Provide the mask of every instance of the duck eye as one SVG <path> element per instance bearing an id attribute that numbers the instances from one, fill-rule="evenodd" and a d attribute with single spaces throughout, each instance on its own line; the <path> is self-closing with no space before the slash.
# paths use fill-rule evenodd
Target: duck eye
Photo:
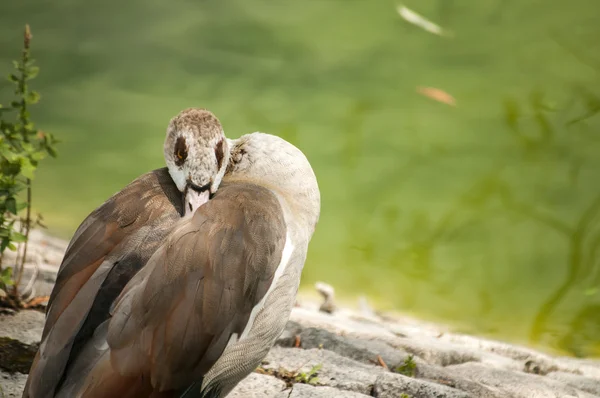
<path id="1" fill-rule="evenodd" d="M 175 163 L 178 166 L 182 166 L 186 159 L 188 154 L 188 150 L 185 138 L 183 137 L 178 137 L 175 144 L 175 158 L 176 156 Z"/>

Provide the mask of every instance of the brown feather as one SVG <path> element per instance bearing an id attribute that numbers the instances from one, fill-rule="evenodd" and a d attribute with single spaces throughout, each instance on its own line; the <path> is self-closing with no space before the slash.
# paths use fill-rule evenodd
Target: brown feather
<path id="1" fill-rule="evenodd" d="M 69 362 L 77 353 L 72 351 L 74 341 L 78 341 L 77 347 L 84 344 L 94 331 L 94 325 L 102 321 L 101 317 L 108 317 L 109 297 L 102 299 L 100 290 L 108 274 L 128 252 L 136 252 L 135 265 L 130 261 L 120 267 L 140 268 L 153 253 L 182 213 L 181 198 L 166 168 L 162 168 L 142 175 L 108 200 L 88 216 L 79 227 L 70 243 L 59 270 L 56 283 L 49 300 L 47 318 L 44 328 L 40 349 L 32 366 L 23 397 L 39 398 L 52 397 L 62 378 Z M 100 319 L 90 319 L 88 315 L 95 305 L 99 308 L 93 312 Z M 106 272 L 98 274 L 100 267 L 106 268 Z"/>
<path id="2" fill-rule="evenodd" d="M 246 326 L 252 310 L 268 291 L 281 258 L 286 238 L 286 228 L 281 207 L 274 194 L 256 185 L 244 183 L 223 184 L 212 200 L 198 209 L 192 218 L 180 221 L 164 244 L 156 251 L 143 270 L 133 278 L 118 298 L 110 321 L 107 340 L 109 344 L 112 370 L 121 375 L 150 381 L 154 391 L 165 392 L 182 389 L 200 378 L 217 361 L 233 333 L 241 334 Z M 93 369 L 88 378 L 101 380 L 107 370 L 105 363 Z M 105 386 L 88 384 L 87 388 L 92 397 Z"/>

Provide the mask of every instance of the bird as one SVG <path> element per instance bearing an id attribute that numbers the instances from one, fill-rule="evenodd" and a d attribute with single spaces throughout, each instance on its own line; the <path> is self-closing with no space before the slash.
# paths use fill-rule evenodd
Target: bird
<path id="1" fill-rule="evenodd" d="M 188 215 L 218 189 L 228 161 L 227 141 L 220 122 L 210 111 L 200 108 L 186 108 L 168 122 L 163 152 L 166 166 L 141 175 L 123 189 L 112 196 L 85 218 L 74 234 L 63 257 L 48 303 L 40 347 L 33 361 L 23 394 L 25 398 L 47 398 L 55 396 L 86 341 L 90 339 L 98 325 L 109 316 L 110 304 L 133 275 L 141 269 L 180 218 Z"/>
<path id="2" fill-rule="evenodd" d="M 214 180 L 210 183 L 205 179 L 195 183 L 193 168 L 187 168 L 183 176 L 191 177 L 191 181 L 169 171 L 178 192 L 183 194 L 181 204 L 183 214 L 168 229 L 152 253 L 135 272 L 122 271 L 121 282 L 112 289 L 100 307 L 106 311 L 93 323 L 92 332 L 79 342 L 77 355 L 71 355 L 68 370 L 61 376 L 60 385 L 49 397 L 142 397 L 223 398 L 242 380 L 258 366 L 283 330 L 295 301 L 308 248 L 320 216 L 320 193 L 315 174 L 307 158 L 297 147 L 277 136 L 263 133 L 251 133 L 234 140 L 226 139 L 221 144 L 225 169 L 213 167 Z M 209 196 L 200 196 L 198 188 L 209 189 Z"/>

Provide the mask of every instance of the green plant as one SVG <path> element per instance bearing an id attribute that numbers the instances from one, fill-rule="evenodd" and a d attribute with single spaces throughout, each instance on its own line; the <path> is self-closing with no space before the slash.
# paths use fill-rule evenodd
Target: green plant
<path id="1" fill-rule="evenodd" d="M 308 372 L 299 372 L 295 377 L 295 381 L 299 383 L 303 383 L 308 384 L 315 385 L 318 383 L 318 379 L 317 375 L 319 370 L 322 368 L 322 364 L 317 364 L 312 367 Z"/>
<path id="2" fill-rule="evenodd" d="M 414 377 L 416 372 L 416 363 L 414 360 L 413 355 L 408 355 L 404 362 L 395 369 L 396 372 L 404 375 L 410 377 Z"/>
<path id="3" fill-rule="evenodd" d="M 316 364 L 308 372 L 298 372 L 299 368 L 294 370 L 290 370 L 280 367 L 276 369 L 267 369 L 260 366 L 255 370 L 258 373 L 273 376 L 285 382 L 287 387 L 291 387 L 295 383 L 301 383 L 315 385 L 318 383 L 318 371 L 322 368 L 322 364 Z"/>
<path id="4" fill-rule="evenodd" d="M 30 48 L 32 36 L 29 26 L 25 26 L 23 47 L 20 60 L 13 62 L 15 71 L 8 76 L 8 80 L 14 85 L 14 99 L 6 106 L 0 105 L 0 288 L 15 299 L 19 299 L 18 287 L 23 274 L 23 269 L 27 255 L 27 245 L 30 229 L 35 225 L 42 225 L 40 215 L 34 221 L 31 213 L 32 199 L 32 180 L 39 163 L 47 154 L 56 157 L 54 145 L 58 142 L 52 135 L 37 129 L 31 119 L 29 108 L 40 100 L 39 93 L 30 89 L 28 82 L 36 77 L 39 71 L 30 55 Z M 6 249 L 18 252 L 14 267 L 3 267 L 2 260 Z M 23 216 L 20 211 L 26 211 Z"/>

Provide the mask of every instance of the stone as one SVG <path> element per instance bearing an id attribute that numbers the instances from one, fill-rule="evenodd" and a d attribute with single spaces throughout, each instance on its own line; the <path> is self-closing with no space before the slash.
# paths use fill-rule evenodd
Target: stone
<path id="1" fill-rule="evenodd" d="M 325 330 L 316 328 L 306 328 L 300 332 L 300 347 L 306 349 L 319 348 L 323 348 L 336 353 L 342 356 L 356 360 L 364 363 L 377 364 L 377 356 L 379 355 L 388 366 L 393 367 L 397 366 L 404 361 L 407 355 L 406 352 L 392 347 L 384 342 L 374 339 L 370 340 L 347 337 L 343 337 Z"/>
<path id="2" fill-rule="evenodd" d="M 458 376 L 446 368 L 435 365 L 431 365 L 422 361 L 417 359 L 417 366 L 415 374 L 416 378 L 421 379 L 470 393 L 474 397 L 497 398 L 512 398 L 508 393 L 504 392 L 497 388 L 486 386 L 480 383 Z"/>
<path id="3" fill-rule="evenodd" d="M 315 282 L 315 289 L 322 295 L 323 301 L 319 308 L 319 312 L 320 311 L 331 314 L 336 311 L 336 306 L 334 298 L 335 296 L 335 292 L 334 288 L 330 285 L 326 283 L 322 282 Z"/>
<path id="4" fill-rule="evenodd" d="M 337 389 L 329 387 L 317 386 L 318 387 L 297 383 L 288 389 L 278 394 L 275 398 L 366 398 L 370 396 L 368 395 L 347 391 Z"/>
<path id="5" fill-rule="evenodd" d="M 275 345 L 286 347 L 294 347 L 296 341 L 296 337 L 299 336 L 303 328 L 299 323 L 292 321 L 288 321 L 284 330 L 280 336 L 276 339 Z"/>
<path id="6" fill-rule="evenodd" d="M 14 314 L 6 315 L 0 315 L 0 337 L 8 337 L 19 341 L 25 344 L 37 344 L 40 342 L 45 320 L 45 316 L 43 312 L 32 310 L 22 310 Z"/>
<path id="7" fill-rule="evenodd" d="M 11 374 L 0 371 L 0 397 L 5 398 L 21 398 L 23 389 L 26 382 L 27 376 L 20 373 Z"/>
<path id="8" fill-rule="evenodd" d="M 380 398 L 396 398 L 401 396 L 401 394 L 406 394 L 412 398 L 429 398 L 433 397 L 440 398 L 469 398 L 473 396 L 463 391 L 442 385 L 409 377 L 394 373 L 388 372 L 382 372 L 376 379 L 372 393 L 372 396 Z"/>
<path id="9" fill-rule="evenodd" d="M 378 323 L 358 320 L 352 317 L 352 311 L 350 314 L 340 309 L 333 315 L 324 313 L 310 308 L 300 307 L 295 307 L 289 319 L 306 327 L 315 327 L 329 331 L 333 333 L 350 334 L 367 338 L 392 338 L 397 336 L 389 330 L 383 325 Z"/>
<path id="10" fill-rule="evenodd" d="M 28 374 L 32 363 L 37 351 L 38 346 L 25 344 L 17 340 L 12 339 L 8 337 L 0 337 L 0 370 L 10 373 L 19 372 L 23 374 Z"/>
<path id="11" fill-rule="evenodd" d="M 571 373 L 563 372 L 551 372 L 546 377 L 563 382 L 571 386 L 579 389 L 588 393 L 600 396 L 600 380 L 587 377 Z"/>
<path id="12" fill-rule="evenodd" d="M 570 397 L 587 398 L 594 396 L 572 386 L 544 376 L 540 375 L 489 368 L 479 363 L 466 363 L 464 364 L 450 366 L 448 370 L 457 376 L 469 379 L 487 386 L 495 388 L 508 393 L 514 398 Z"/>
<path id="13" fill-rule="evenodd" d="M 286 388 L 286 383 L 272 376 L 264 375 L 256 373 L 252 373 L 238 384 L 234 390 L 233 389 L 227 398 L 271 398 L 276 396 Z"/>
<path id="14" fill-rule="evenodd" d="M 282 369 L 293 374 L 300 372 L 308 372 L 314 365 L 322 365 L 321 369 L 317 372 L 318 384 L 344 390 L 370 395 L 377 376 L 382 372 L 383 368 L 365 364 L 346 358 L 328 350 L 316 349 L 301 349 L 273 347 L 262 365 L 264 369 L 276 371 Z"/>
<path id="15" fill-rule="evenodd" d="M 406 338 L 396 338 L 396 344 L 397 346 L 412 354 L 421 358 L 429 363 L 445 366 L 474 361 L 480 361 L 481 355 L 466 348 L 442 343 L 436 340 L 422 340 Z"/>
<path id="16" fill-rule="evenodd" d="M 50 296 L 56 277 L 57 267 L 46 263 L 41 262 L 39 253 L 34 253 L 30 256 L 28 255 L 29 262 L 26 263 L 21 281 L 19 285 L 19 291 L 23 296 L 24 299 L 35 297 Z M 36 263 L 31 262 L 33 258 Z"/>

